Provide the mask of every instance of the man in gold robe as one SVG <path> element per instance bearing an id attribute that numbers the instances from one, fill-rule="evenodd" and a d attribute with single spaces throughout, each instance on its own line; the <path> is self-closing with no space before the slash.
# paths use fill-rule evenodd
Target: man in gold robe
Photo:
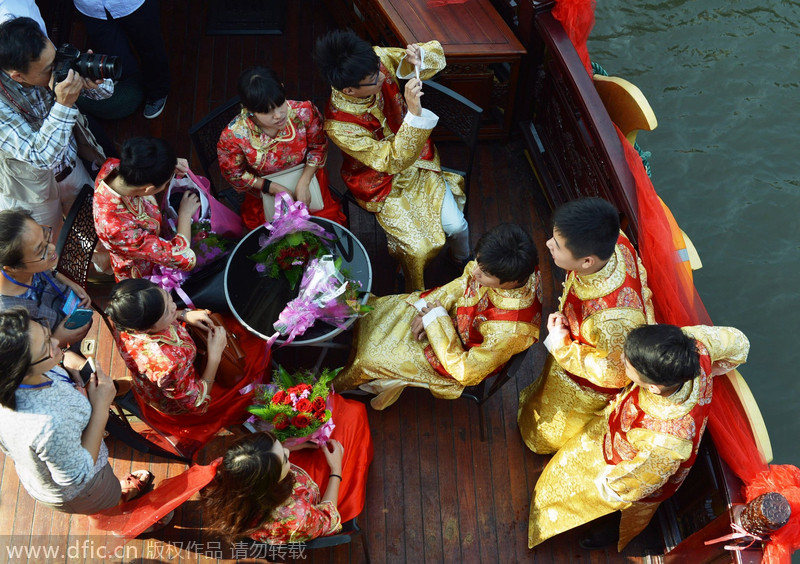
<path id="1" fill-rule="evenodd" d="M 356 323 L 351 360 L 333 383 L 337 391 L 359 387 L 377 396 L 371 402 L 373 409 L 383 409 L 395 402 L 406 386 L 427 387 L 437 398 L 458 399 L 465 387 L 479 384 L 483 379 L 496 373 L 514 355 L 525 350 L 537 341 L 541 316 L 541 295 L 536 248 L 529 235 L 518 225 L 502 224 L 482 236 L 475 249 L 477 259 L 466 266 L 462 276 L 443 286 L 426 292 L 388 296 L 371 300 L 374 309 Z"/>
<path id="2" fill-rule="evenodd" d="M 317 41 L 315 57 L 323 76 L 333 87 L 325 113 L 325 132 L 343 152 L 342 179 L 362 208 L 376 214 L 377 220 L 387 234 L 389 253 L 399 261 L 405 276 L 407 291 L 425 289 L 423 272 L 426 266 L 441 250 L 447 236 L 451 241 L 450 258 L 460 265 L 469 258 L 469 236 L 467 223 L 462 212 L 464 206 L 463 177 L 441 170 L 438 152 L 429 137 L 438 120 L 437 116 L 421 106 L 422 81 L 444 69 L 445 61 L 441 45 L 436 41 L 409 46 L 405 49 L 373 47 L 350 31 L 336 30 Z M 408 79 L 403 94 L 399 87 L 398 78 Z"/>
<path id="3" fill-rule="evenodd" d="M 548 463 L 536 484 L 532 500 L 529 524 L 529 548 L 533 547 L 553 536 L 618 510 L 622 510 L 617 550 L 622 550 L 627 543 L 647 526 L 659 504 L 677 490 L 693 465 L 703 433 L 712 399 L 713 376 L 727 373 L 746 360 L 750 344 L 743 333 L 734 328 L 699 326 L 680 328 L 670 325 L 648 325 L 630 331 L 624 346 L 626 375 L 632 382 L 615 398 L 602 415 L 596 417 L 577 435 L 571 438 Z"/>
<path id="4" fill-rule="evenodd" d="M 558 312 L 550 315 L 548 321 L 549 334 L 544 343 L 549 353 L 540 377 L 521 392 L 518 422 L 523 440 L 529 448 L 540 454 L 553 453 L 584 427 L 628 382 L 621 357 L 624 340 L 629 330 L 646 323 L 654 323 L 653 309 L 645 270 L 629 240 L 620 232 L 618 211 L 608 202 L 599 198 L 584 198 L 569 202 L 556 210 L 553 216 L 553 237 L 546 243 L 556 265 L 568 271 Z"/>

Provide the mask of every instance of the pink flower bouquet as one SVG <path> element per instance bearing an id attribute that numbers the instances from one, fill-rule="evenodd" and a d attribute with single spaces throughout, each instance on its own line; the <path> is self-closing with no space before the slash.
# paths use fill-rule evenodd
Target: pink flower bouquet
<path id="1" fill-rule="evenodd" d="M 361 288 L 360 282 L 351 279 L 340 269 L 341 258 L 334 259 L 331 254 L 313 259 L 307 265 L 301 281 L 298 297 L 288 303 L 274 324 L 275 330 L 287 336 L 285 344 L 292 342 L 296 337 L 305 333 L 318 319 L 344 329 L 347 319 L 362 316 L 373 308 L 359 302 L 358 295 Z"/>
<path id="2" fill-rule="evenodd" d="M 303 202 L 292 202 L 286 193 L 280 193 L 276 198 L 275 215 L 271 223 L 265 225 L 270 235 L 259 237 L 260 250 L 249 257 L 257 263 L 255 268 L 259 274 L 275 278 L 282 274 L 286 277 L 290 284 L 291 290 L 295 288 L 310 260 L 322 256 L 328 252 L 328 247 L 333 236 L 322 227 L 312 222 L 307 207 Z"/>

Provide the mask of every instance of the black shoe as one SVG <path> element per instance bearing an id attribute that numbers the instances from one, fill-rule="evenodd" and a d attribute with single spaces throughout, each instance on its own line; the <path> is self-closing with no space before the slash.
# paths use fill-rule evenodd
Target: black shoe
<path id="1" fill-rule="evenodd" d="M 144 111 L 144 117 L 147 119 L 153 119 L 157 117 L 162 113 L 164 109 L 166 104 L 167 96 L 160 99 L 151 101 L 146 101 Z"/>
<path id="2" fill-rule="evenodd" d="M 471 261 L 475 260 L 474 256 L 470 255 L 464 259 L 457 259 L 453 256 L 452 251 L 452 247 L 449 247 L 445 255 L 448 262 L 463 271 L 467 264 Z"/>
<path id="3" fill-rule="evenodd" d="M 586 550 L 597 550 L 617 546 L 619 538 L 620 515 L 618 511 L 613 514 L 600 518 L 587 530 L 585 534 L 579 541 L 579 546 Z"/>

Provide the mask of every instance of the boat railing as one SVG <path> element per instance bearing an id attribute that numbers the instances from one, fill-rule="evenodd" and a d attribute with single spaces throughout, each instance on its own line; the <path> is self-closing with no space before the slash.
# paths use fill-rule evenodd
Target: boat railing
<path id="1" fill-rule="evenodd" d="M 608 115 L 590 77 L 562 26 L 550 13 L 554 3 L 534 0 L 521 0 L 517 7 L 516 18 L 509 9 L 499 9 L 528 52 L 521 69 L 517 102 L 517 115 L 538 180 L 551 208 L 578 197 L 600 196 L 614 203 L 620 211 L 624 230 L 634 244 L 638 242 L 638 227 L 635 185 L 614 125 Z"/>

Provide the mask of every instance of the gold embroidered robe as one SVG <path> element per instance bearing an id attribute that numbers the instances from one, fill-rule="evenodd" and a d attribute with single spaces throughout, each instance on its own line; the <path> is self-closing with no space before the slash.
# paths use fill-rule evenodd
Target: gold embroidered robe
<path id="1" fill-rule="evenodd" d="M 629 331 L 638 326 L 655 323 L 650 290 L 647 286 L 646 272 L 630 242 L 621 232 L 614 253 L 603 268 L 594 274 L 579 276 L 571 270 L 567 276 L 559 309 L 567 316 L 571 341 L 566 345 L 553 348 L 547 358 L 540 377 L 521 392 L 517 423 L 527 447 L 540 454 L 553 453 L 582 429 L 628 382 L 621 356 L 625 339 Z"/>
<path id="2" fill-rule="evenodd" d="M 351 360 L 333 383 L 337 390 L 360 388 L 378 395 L 371 402 L 374 409 L 383 409 L 395 402 L 406 386 L 426 387 L 438 398 L 457 399 L 465 387 L 475 385 L 501 368 L 513 355 L 523 351 L 537 341 L 541 316 L 541 291 L 538 269 L 523 286 L 515 289 L 497 289 L 484 287 L 475 281 L 471 274 L 477 264 L 473 261 L 467 265 L 462 276 L 443 286 L 427 292 L 373 298 L 370 303 L 376 308 L 356 322 Z M 428 302 L 439 300 L 450 316 L 440 316 L 429 324 L 422 341 L 414 341 L 410 325 L 419 312 L 414 305 L 422 297 Z"/>
<path id="3" fill-rule="evenodd" d="M 380 68 L 386 77 L 380 93 L 366 98 L 351 97 L 333 88 L 325 114 L 325 130 L 329 137 L 343 152 L 342 179 L 363 209 L 374 213 L 387 235 L 389 252 L 400 264 L 405 275 L 407 291 L 425 289 L 423 273 L 426 266 L 439 252 L 445 243 L 445 236 L 441 223 L 441 211 L 446 179 L 460 208 L 464 206 L 463 178 L 456 174 L 442 171 L 437 150 L 429 138 L 431 130 L 414 127 L 404 121 L 407 107 L 396 77 L 398 70 L 403 77 L 414 72 L 414 68 L 403 61 L 405 49 L 374 47 L 380 59 Z M 421 79 L 430 78 L 445 67 L 444 53 L 438 40 L 422 44 L 425 54 L 420 74 Z"/>
<path id="4" fill-rule="evenodd" d="M 632 383 L 615 398 L 602 415 L 595 417 L 580 433 L 569 440 L 548 463 L 536 484 L 532 498 L 529 525 L 529 548 L 533 547 L 551 537 L 618 510 L 622 510 L 618 551 L 646 527 L 659 504 L 677 489 L 691 468 L 704 430 L 712 395 L 713 376 L 726 373 L 746 361 L 750 343 L 741 331 L 728 327 L 695 326 L 682 328 L 684 332 L 697 341 L 701 364 L 701 375 L 685 384 L 669 397 L 655 395 Z"/>

